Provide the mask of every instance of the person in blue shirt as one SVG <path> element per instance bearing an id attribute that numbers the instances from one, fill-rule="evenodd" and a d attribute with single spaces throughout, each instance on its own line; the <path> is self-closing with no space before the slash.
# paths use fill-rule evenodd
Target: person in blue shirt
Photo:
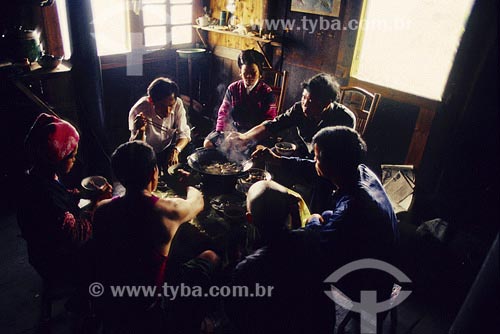
<path id="1" fill-rule="evenodd" d="M 313 164 L 318 175 L 327 179 L 335 185 L 336 189 L 330 199 L 330 209 L 312 215 L 305 226 L 305 230 L 314 230 L 320 233 L 324 269 L 330 273 L 344 265 L 360 259 L 375 259 L 394 264 L 398 241 L 398 232 L 397 219 L 385 190 L 376 175 L 362 162 L 366 151 L 366 144 L 357 132 L 347 127 L 328 127 L 319 131 L 313 138 L 314 159 Z M 352 300 L 359 301 L 360 291 L 376 290 L 378 302 L 387 299 L 392 289 L 395 278 L 380 270 L 365 270 L 350 273 L 348 279 L 341 280 L 337 287 Z"/>

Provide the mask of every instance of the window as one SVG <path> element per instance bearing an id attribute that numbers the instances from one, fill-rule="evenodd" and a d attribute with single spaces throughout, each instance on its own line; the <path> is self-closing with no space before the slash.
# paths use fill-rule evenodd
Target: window
<path id="1" fill-rule="evenodd" d="M 175 45 L 187 44 L 192 42 L 192 0 L 91 0 L 94 21 L 93 21 L 98 52 L 99 55 L 110 55 L 130 52 L 135 49 L 148 50 L 158 49 Z"/>
<path id="2" fill-rule="evenodd" d="M 434 100 L 440 101 L 463 33 L 465 24 L 472 8 L 473 0 L 413 0 L 403 1 L 397 0 L 371 1 L 367 0 L 364 5 L 353 65 L 351 71 L 351 76 L 359 80 Z"/>
<path id="3" fill-rule="evenodd" d="M 66 5 L 66 1 L 59 1 L 57 3 L 58 11 L 57 9 L 60 28 L 63 47 L 64 53 L 64 59 L 70 59 L 72 50 L 71 49 L 70 37 L 69 30 L 67 12 Z"/>

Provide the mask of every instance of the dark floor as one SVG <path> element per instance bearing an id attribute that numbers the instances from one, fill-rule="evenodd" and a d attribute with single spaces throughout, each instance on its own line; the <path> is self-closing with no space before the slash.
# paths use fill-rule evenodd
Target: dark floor
<path id="1" fill-rule="evenodd" d="M 23 333 L 38 333 L 37 325 L 40 314 L 40 302 L 41 280 L 29 264 L 24 240 L 20 237 L 15 215 L 11 213 L 3 215 L 0 219 L 0 257 L 2 261 L 0 265 L 0 333 L 6 334 Z M 437 298 L 424 297 L 415 292 L 398 307 L 398 328 L 397 333 L 411 333 L 434 334 L 447 333 L 453 320 L 455 311 L 444 308 Z M 70 318 L 64 309 L 62 301 L 55 303 L 53 315 L 52 333 L 70 333 Z"/>

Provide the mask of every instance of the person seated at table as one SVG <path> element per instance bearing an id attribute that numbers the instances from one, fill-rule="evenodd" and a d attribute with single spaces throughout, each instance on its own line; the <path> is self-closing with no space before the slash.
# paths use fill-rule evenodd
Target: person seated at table
<path id="1" fill-rule="evenodd" d="M 330 273 L 346 264 L 356 260 L 365 259 L 376 259 L 391 263 L 395 254 L 398 241 L 398 232 L 397 219 L 387 195 L 377 176 L 365 165 L 361 163 L 366 151 L 366 144 L 357 132 L 347 127 L 328 127 L 319 131 L 313 138 L 315 158 L 314 164 L 318 175 L 331 181 L 337 188 L 331 199 L 330 209 L 320 213 L 313 214 L 306 226 L 306 230 L 312 230 L 320 232 L 326 259 L 324 263 L 328 265 Z M 357 291 L 364 290 L 379 290 L 379 301 L 390 295 L 394 278 L 384 273 L 382 278 L 378 269 L 371 272 L 361 271 L 349 274 L 349 280 L 338 283 L 342 291 L 350 297 Z"/>
<path id="2" fill-rule="evenodd" d="M 282 115 L 278 116 L 275 120 L 261 124 L 244 134 L 234 135 L 230 140 L 236 145 L 244 145 L 253 138 L 259 138 L 271 134 L 275 134 L 284 129 L 293 127 L 297 129 L 300 141 L 295 157 L 283 157 L 276 154 L 269 148 L 259 145 L 252 155 L 254 159 L 265 161 L 270 169 L 274 169 L 278 180 L 291 188 L 293 184 L 301 184 L 310 185 L 309 194 L 303 194 L 307 199 L 311 210 L 321 211 L 326 209 L 326 200 L 333 189 L 333 185 L 327 180 L 317 177 L 313 165 L 296 157 L 308 159 L 313 158 L 312 145 L 312 137 L 321 129 L 328 126 L 344 125 L 355 129 L 355 116 L 348 108 L 336 102 L 339 91 L 339 85 L 331 75 L 323 73 L 314 76 L 302 84 L 303 89 L 301 102 L 298 102 Z"/>
<path id="3" fill-rule="evenodd" d="M 84 266 L 83 248 L 92 236 L 92 212 L 83 211 L 78 207 L 79 197 L 77 191 L 68 189 L 61 181 L 61 177 L 70 172 L 75 164 L 80 136 L 75 127 L 70 123 L 51 115 L 42 113 L 36 119 L 25 139 L 25 145 L 27 153 L 32 163 L 32 167 L 21 182 L 21 186 L 24 199 L 20 201 L 17 216 L 22 235 L 27 242 L 29 261 L 42 278 L 52 284 L 76 285 L 80 276 L 80 268 Z M 111 187 L 108 183 L 100 195 L 94 198 L 95 203 L 111 196 Z M 91 204 L 88 208 L 96 206 Z"/>
<path id="4" fill-rule="evenodd" d="M 96 280 L 104 285 L 109 293 L 109 286 L 128 285 L 155 287 L 163 293 L 164 282 L 174 285 L 182 283 L 202 286 L 208 283 L 210 277 L 219 260 L 218 256 L 210 249 L 208 243 L 200 241 L 204 239 L 196 235 L 194 226 L 186 222 L 195 217 L 204 207 L 203 195 L 196 188 L 188 187 L 186 198 L 159 198 L 152 193 L 157 186 L 159 173 L 153 148 L 145 142 L 133 141 L 121 145 L 113 152 L 111 163 L 114 174 L 126 190 L 125 195 L 108 200 L 96 209 L 94 223 L 95 228 L 94 237 L 96 249 L 97 273 Z M 195 302 L 181 298 L 169 301 L 167 296 L 162 300 L 156 293 L 151 296 L 115 298 L 110 294 L 104 296 L 98 310 L 102 315 L 105 327 L 117 333 L 155 333 L 166 332 L 199 333 L 203 312 L 201 298 Z M 187 245 L 179 244 L 179 240 L 188 240 L 191 236 L 198 242 Z"/>
<path id="5" fill-rule="evenodd" d="M 179 96 L 179 89 L 177 84 L 169 78 L 159 77 L 152 81 L 147 90 L 147 96 L 141 97 L 130 110 L 128 118 L 129 129 L 131 133 L 130 140 L 141 140 L 146 142 L 153 147 L 157 156 L 159 165 L 162 170 L 179 162 L 179 155 L 186 146 L 191 140 L 191 132 L 187 121 L 186 112 L 182 101 Z"/>
<path id="6" fill-rule="evenodd" d="M 324 73 L 320 73 L 302 83 L 302 96 L 301 101 L 296 103 L 284 113 L 280 115 L 273 120 L 269 120 L 261 123 L 244 133 L 232 133 L 227 139 L 230 146 L 242 147 L 246 147 L 251 143 L 257 142 L 271 135 L 275 135 L 279 132 L 286 129 L 296 128 L 301 141 L 298 145 L 302 146 L 303 156 L 312 156 L 312 148 L 311 144 L 312 138 L 320 129 L 329 126 L 341 125 L 355 128 L 356 121 L 354 113 L 344 106 L 336 102 L 339 91 L 339 86 L 335 78 L 328 74 Z"/>
<path id="7" fill-rule="evenodd" d="M 233 273 L 233 285 L 246 287 L 252 296 L 235 296 L 226 300 L 226 312 L 236 328 L 236 333 L 332 333 L 335 322 L 334 304 L 324 293 L 322 283 L 325 277 L 319 275 L 320 262 L 321 258 L 318 235 L 313 232 L 302 230 L 289 230 L 289 225 L 296 198 L 290 195 L 287 188 L 273 181 L 259 181 L 250 187 L 247 197 L 247 216 L 249 223 L 254 225 L 261 240 L 261 247 L 238 264 Z M 262 291 L 255 290 L 257 283 Z"/>
<path id="8" fill-rule="evenodd" d="M 277 114 L 276 98 L 270 86 L 261 80 L 263 71 L 264 57 L 261 53 L 252 49 L 240 51 L 237 62 L 240 72 L 241 79 L 229 85 L 226 92 L 222 103 L 218 111 L 218 114 L 215 131 L 209 134 L 204 142 L 204 147 L 208 148 L 220 145 L 224 139 L 224 133 L 235 131 L 241 132 L 246 131 L 265 120 L 271 120 L 275 118 Z"/>

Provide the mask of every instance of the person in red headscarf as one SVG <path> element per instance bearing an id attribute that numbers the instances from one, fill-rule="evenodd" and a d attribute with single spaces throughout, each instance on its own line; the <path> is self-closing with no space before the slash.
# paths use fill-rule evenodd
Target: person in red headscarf
<path id="1" fill-rule="evenodd" d="M 27 172 L 22 184 L 24 197 L 19 206 L 17 216 L 22 235 L 27 241 L 29 260 L 37 272 L 45 279 L 51 282 L 70 282 L 76 278 L 82 246 L 90 239 L 92 233 L 91 214 L 80 209 L 78 205 L 79 198 L 77 192 L 67 189 L 59 177 L 70 172 L 74 165 L 78 150 L 79 134 L 73 125 L 54 116 L 42 113 L 36 119 L 25 139 L 25 147 L 32 164 L 31 169 Z M 99 199 L 110 197 L 111 185 Z"/>

